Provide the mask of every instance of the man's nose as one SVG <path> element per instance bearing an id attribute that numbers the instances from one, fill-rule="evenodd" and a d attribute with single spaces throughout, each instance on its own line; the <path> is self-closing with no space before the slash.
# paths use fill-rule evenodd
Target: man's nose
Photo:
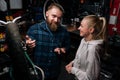
<path id="1" fill-rule="evenodd" d="M 58 18 L 54 18 L 54 21 L 57 22 L 59 21 Z"/>

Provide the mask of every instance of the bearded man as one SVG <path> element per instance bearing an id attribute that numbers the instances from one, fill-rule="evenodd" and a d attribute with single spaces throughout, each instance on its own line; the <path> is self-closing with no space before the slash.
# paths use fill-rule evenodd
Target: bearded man
<path id="1" fill-rule="evenodd" d="M 61 19 L 63 15 L 64 11 L 64 10 L 61 5 L 60 5 L 56 3 L 52 3 L 48 8 L 46 11 L 46 19 L 43 21 L 39 23 L 35 24 L 29 28 L 28 33 L 27 31 L 26 42 L 27 46 L 32 49 L 33 48 L 34 48 L 33 57 L 34 57 L 33 60 L 35 64 L 36 65 L 43 69 L 43 70 L 45 74 L 45 80 L 57 80 L 60 72 L 61 56 L 63 54 L 67 53 L 68 49 L 69 49 L 70 41 L 69 34 L 65 28 L 60 25 Z"/>

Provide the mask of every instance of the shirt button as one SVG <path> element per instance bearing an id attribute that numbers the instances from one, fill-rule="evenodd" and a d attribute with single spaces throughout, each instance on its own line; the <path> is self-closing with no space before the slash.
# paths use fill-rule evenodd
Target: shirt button
<path id="1" fill-rule="evenodd" d="M 52 41 L 53 43 L 53 40 Z"/>
<path id="2" fill-rule="evenodd" d="M 52 52 L 52 50 L 49 51 Z"/>
<path id="3" fill-rule="evenodd" d="M 50 63 L 51 63 L 51 60 L 47 61 Z"/>

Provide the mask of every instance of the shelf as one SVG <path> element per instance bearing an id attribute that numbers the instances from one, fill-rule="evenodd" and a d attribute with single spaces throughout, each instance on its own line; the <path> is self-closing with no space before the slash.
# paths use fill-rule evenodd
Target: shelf
<path id="1" fill-rule="evenodd" d="M 5 43 L 5 39 L 0 39 L 0 44 L 3 43 Z"/>

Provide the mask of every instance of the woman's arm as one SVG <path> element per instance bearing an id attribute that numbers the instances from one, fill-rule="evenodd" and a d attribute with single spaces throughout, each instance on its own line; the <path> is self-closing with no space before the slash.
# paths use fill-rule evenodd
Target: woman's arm
<path id="1" fill-rule="evenodd" d="M 84 66 L 85 69 L 84 70 L 82 69 L 84 67 L 81 68 L 82 67 L 79 68 L 73 67 L 71 68 L 71 72 L 73 75 L 74 73 L 76 77 L 80 80 L 94 80 L 98 77 L 99 71 L 99 67 L 100 67 L 99 63 L 100 65 L 99 61 L 98 57 L 99 59 L 98 55 L 95 54 L 98 54 L 98 50 L 97 52 L 95 45 L 94 47 L 91 47 L 91 48 L 87 53 L 86 55 L 88 55 L 88 57 L 85 57 L 86 66 Z"/>

